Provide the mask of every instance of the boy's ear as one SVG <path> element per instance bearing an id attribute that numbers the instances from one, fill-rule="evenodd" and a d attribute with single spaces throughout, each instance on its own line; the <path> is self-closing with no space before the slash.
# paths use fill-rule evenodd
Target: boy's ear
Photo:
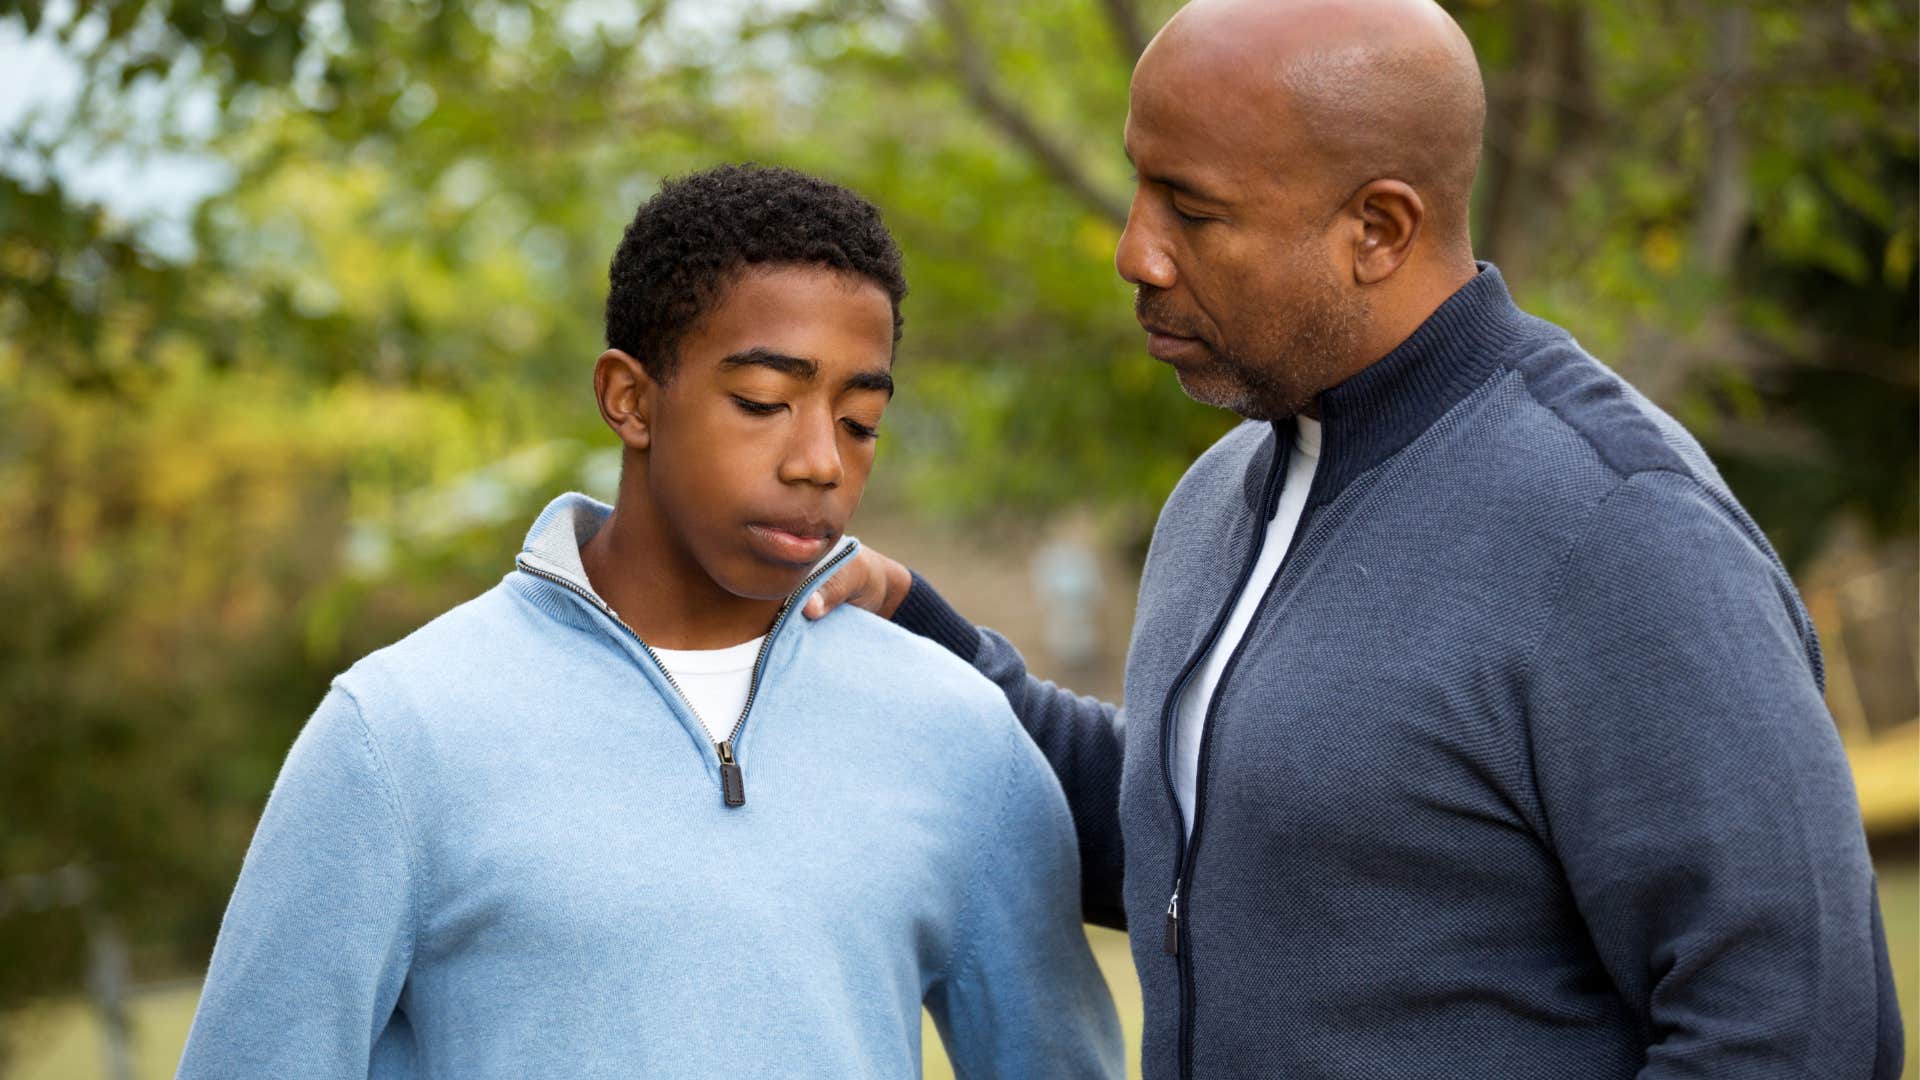
<path id="1" fill-rule="evenodd" d="M 594 383 L 598 406 L 604 421 L 630 450 L 646 450 L 650 445 L 652 416 L 654 412 L 659 386 L 640 361 L 620 349 L 607 349 L 597 358 L 594 376 Z"/>

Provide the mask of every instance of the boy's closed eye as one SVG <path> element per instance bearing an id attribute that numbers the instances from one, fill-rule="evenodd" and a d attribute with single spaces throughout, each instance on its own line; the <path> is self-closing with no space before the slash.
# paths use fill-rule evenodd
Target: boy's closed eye
<path id="1" fill-rule="evenodd" d="M 752 416 L 771 416 L 790 408 L 785 402 L 763 401 L 737 394 L 731 394 L 730 398 L 740 410 Z M 854 436 L 864 441 L 876 440 L 879 436 L 877 421 L 869 422 L 850 416 L 841 418 L 840 423 Z"/>

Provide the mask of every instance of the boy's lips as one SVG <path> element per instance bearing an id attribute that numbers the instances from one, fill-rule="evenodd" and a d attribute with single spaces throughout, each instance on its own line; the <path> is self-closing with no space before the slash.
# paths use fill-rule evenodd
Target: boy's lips
<path id="1" fill-rule="evenodd" d="M 806 521 L 752 522 L 747 527 L 761 551 L 776 561 L 796 563 L 811 563 L 824 554 L 838 536 L 838 530 L 822 522 Z"/>

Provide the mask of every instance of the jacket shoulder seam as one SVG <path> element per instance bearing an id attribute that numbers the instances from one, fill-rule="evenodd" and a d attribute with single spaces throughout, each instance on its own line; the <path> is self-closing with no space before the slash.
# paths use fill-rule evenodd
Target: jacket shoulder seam
<path id="1" fill-rule="evenodd" d="M 1561 407 L 1542 398 L 1535 385 L 1535 381 L 1526 370 L 1514 364 L 1510 355 L 1500 361 L 1499 368 L 1517 376 L 1529 399 L 1552 416 L 1559 425 L 1576 435 L 1594 454 L 1597 460 L 1621 482 L 1649 473 L 1672 473 L 1697 482 L 1697 478 L 1684 461 L 1660 439 L 1659 430 L 1641 416 L 1660 444 L 1661 453 L 1669 461 L 1656 465 L 1646 465 L 1634 468 L 1623 467 L 1595 438 L 1585 426 L 1571 421 Z M 1569 338 L 1566 344 L 1578 348 Z"/>

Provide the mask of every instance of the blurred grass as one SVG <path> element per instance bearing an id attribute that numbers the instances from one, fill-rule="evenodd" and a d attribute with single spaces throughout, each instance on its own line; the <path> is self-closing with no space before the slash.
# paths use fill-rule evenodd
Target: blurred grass
<path id="1" fill-rule="evenodd" d="M 7 1017 L 4 1026 L 18 1038 L 20 1055 L 5 1074 L 13 1080 L 86 1080 L 104 1076 L 101 1034 L 85 1006 L 65 1001 Z M 1920 1001 L 1920 863 L 1906 862 L 1879 867 L 1882 906 L 1908 1038 L 1907 1072 L 1920 1077 L 1920 1010 L 1915 1007 Z M 142 993 L 133 1007 L 135 1075 L 139 1080 L 161 1080 L 172 1075 L 185 1040 L 196 998 L 196 985 L 189 984 Z M 1141 1000 L 1125 935 L 1089 927 L 1089 939 L 1119 1009 L 1124 1033 L 1129 1077 L 1139 1078 L 1138 1051 L 1141 1027 Z M 953 1074 L 931 1022 L 922 1018 L 926 1080 L 953 1080 Z"/>
<path id="2" fill-rule="evenodd" d="M 1906 1064 L 1904 1075 L 1920 1078 L 1920 862 L 1884 863 L 1877 868 L 1883 917 L 1906 1036 Z"/>
<path id="3" fill-rule="evenodd" d="M 104 1042 L 96 1017 L 83 1003 L 65 1001 L 44 1005 L 7 1016 L 4 1023 L 18 1055 L 4 1072 L 9 1080 L 92 1080 L 106 1077 Z M 135 998 L 131 1009 L 133 1071 L 138 1080 L 171 1078 L 183 1048 L 198 994 L 198 981 L 191 981 L 143 992 Z"/>

